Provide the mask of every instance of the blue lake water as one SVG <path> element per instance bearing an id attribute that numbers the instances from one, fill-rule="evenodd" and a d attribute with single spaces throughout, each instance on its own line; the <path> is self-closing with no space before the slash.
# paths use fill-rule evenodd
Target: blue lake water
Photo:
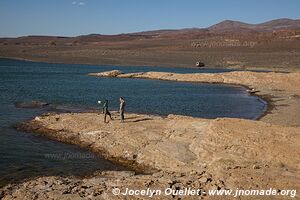
<path id="1" fill-rule="evenodd" d="M 206 84 L 136 79 L 99 78 L 87 76 L 88 73 L 119 69 L 125 72 L 156 71 L 161 71 L 183 73 L 216 73 L 233 70 L 221 69 L 200 69 L 149 67 L 124 67 L 62 64 L 52 64 L 4 59 L 0 59 L 0 186 L 6 183 L 30 177 L 44 175 L 84 175 L 97 170 L 118 170 L 122 168 L 75 146 L 59 143 L 33 134 L 15 130 L 12 125 L 30 119 L 37 115 L 54 110 L 71 110 L 98 109 L 97 100 L 109 99 L 110 103 L 110 109 L 118 109 L 118 97 L 124 96 L 126 100 L 126 112 L 132 112 L 156 114 L 160 115 L 177 114 L 208 118 L 225 117 L 234 117 L 250 119 L 258 118 L 267 107 L 262 100 L 257 97 L 248 95 L 244 87 L 213 84 Z M 33 109 L 19 108 L 15 107 L 15 102 L 29 102 L 34 100 L 52 103 L 47 108 Z"/>

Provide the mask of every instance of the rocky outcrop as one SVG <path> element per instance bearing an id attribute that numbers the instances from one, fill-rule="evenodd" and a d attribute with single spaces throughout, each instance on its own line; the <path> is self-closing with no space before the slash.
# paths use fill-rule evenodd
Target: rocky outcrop
<path id="1" fill-rule="evenodd" d="M 3 200 L 17 199 L 15 200 L 32 199 L 42 200 L 49 199 L 89 199 L 93 200 L 100 199 L 158 199 L 162 200 L 167 199 L 178 199 L 182 198 L 195 199 L 201 199 L 208 195 L 202 193 L 209 188 L 221 188 L 225 189 L 224 184 L 220 181 L 214 180 L 210 174 L 204 171 L 201 173 L 194 172 L 189 174 L 169 172 L 161 172 L 149 175 L 136 175 L 132 172 L 123 171 L 119 172 L 108 171 L 106 172 L 99 172 L 90 177 L 83 178 L 69 177 L 43 177 L 33 180 L 27 181 L 18 185 L 11 185 L 0 190 Z M 126 189 L 145 190 L 149 189 L 153 191 L 159 189 L 163 191 L 167 188 L 176 192 L 183 189 L 192 187 L 199 191 L 199 195 L 189 195 L 185 196 L 181 195 L 164 195 L 162 191 L 161 195 L 149 193 L 145 195 L 124 195 L 120 193 L 126 192 Z"/>
<path id="2" fill-rule="evenodd" d="M 122 74 L 124 73 L 119 70 L 113 70 L 111 71 L 106 72 L 94 73 L 89 73 L 88 75 L 92 76 L 107 77 L 116 77 L 121 74 Z"/>
<path id="3" fill-rule="evenodd" d="M 275 125 L 263 122 L 250 120 L 225 118 L 211 119 L 203 119 L 174 115 L 170 115 L 166 118 L 148 115 L 128 114 L 124 124 L 115 119 L 108 124 L 103 123 L 103 116 L 96 113 L 67 113 L 65 114 L 52 114 L 38 117 L 20 127 L 25 130 L 37 132 L 55 140 L 75 144 L 101 154 L 106 158 L 134 168 L 140 167 L 145 172 L 151 172 L 153 175 L 133 175 L 126 177 L 118 175 L 112 178 L 104 179 L 98 176 L 88 179 L 68 178 L 72 182 L 77 182 L 76 189 L 72 194 L 76 196 L 85 195 L 92 195 L 93 197 L 111 199 L 112 195 L 112 183 L 118 183 L 117 187 L 124 191 L 126 187 L 146 189 L 152 185 L 161 189 L 172 187 L 172 183 L 179 188 L 193 187 L 205 190 L 223 188 L 229 189 L 242 188 L 250 188 L 263 189 L 272 187 L 277 189 L 290 188 L 299 190 L 300 181 L 297 177 L 299 172 L 299 154 L 300 128 Z M 22 194 L 37 195 L 43 197 L 53 190 L 61 198 L 67 197 L 63 191 L 70 187 L 64 183 L 65 179 L 56 177 L 46 177 L 36 179 L 17 185 L 10 185 L 3 189 L 5 198 L 14 195 L 18 197 Z M 97 184 L 90 187 L 85 187 L 92 180 L 96 180 Z M 48 180 L 55 180 L 53 184 L 40 185 Z M 145 197 L 138 197 L 142 199 L 148 199 Z M 117 113 L 113 113 L 114 119 Z"/>

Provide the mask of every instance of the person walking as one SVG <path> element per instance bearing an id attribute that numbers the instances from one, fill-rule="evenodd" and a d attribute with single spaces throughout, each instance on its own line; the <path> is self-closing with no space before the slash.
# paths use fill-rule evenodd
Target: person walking
<path id="1" fill-rule="evenodd" d="M 124 118 L 125 106 L 125 99 L 122 97 L 120 97 L 119 101 L 120 99 L 120 106 L 119 110 L 121 121 L 122 122 L 124 122 Z"/>
<path id="2" fill-rule="evenodd" d="M 104 123 L 108 123 L 110 121 L 106 121 L 107 115 L 110 117 L 110 120 L 113 120 L 111 114 L 108 109 L 108 100 L 105 100 L 103 106 L 104 119 Z"/>

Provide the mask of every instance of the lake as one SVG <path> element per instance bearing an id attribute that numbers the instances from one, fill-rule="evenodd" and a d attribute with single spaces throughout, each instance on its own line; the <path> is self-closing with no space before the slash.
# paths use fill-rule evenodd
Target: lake
<path id="1" fill-rule="evenodd" d="M 222 69 L 208 69 L 186 68 L 140 67 L 81 65 L 67 64 L 53 64 L 5 59 L 0 59 L 0 186 L 15 181 L 22 180 L 26 178 L 43 175 L 85 175 L 97 170 L 120 170 L 124 169 L 94 154 L 74 146 L 53 141 L 37 135 L 16 130 L 14 124 L 31 119 L 40 114 L 53 111 L 60 112 L 95 110 L 100 109 L 97 104 L 98 100 L 109 99 L 110 109 L 117 109 L 119 96 L 123 96 L 126 100 L 126 112 L 145 113 L 159 115 L 178 114 L 204 118 L 231 117 L 250 119 L 256 119 L 265 111 L 266 105 L 263 100 L 255 96 L 250 96 L 243 87 L 217 84 L 207 84 L 140 79 L 130 79 L 102 78 L 87 76 L 88 73 L 106 71 L 116 69 L 126 73 L 146 71 L 159 71 L 181 73 L 217 73 L 234 70 Z M 33 109 L 15 107 L 15 102 L 29 102 L 31 101 L 41 101 L 50 103 L 48 107 Z"/>

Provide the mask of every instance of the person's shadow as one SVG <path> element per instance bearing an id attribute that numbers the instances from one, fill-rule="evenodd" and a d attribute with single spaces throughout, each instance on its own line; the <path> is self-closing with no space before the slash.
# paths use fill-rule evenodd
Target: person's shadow
<path id="1" fill-rule="evenodd" d="M 153 120 L 150 118 L 141 118 L 143 119 L 138 119 L 131 121 L 134 122 L 138 122 L 142 121 Z"/>

